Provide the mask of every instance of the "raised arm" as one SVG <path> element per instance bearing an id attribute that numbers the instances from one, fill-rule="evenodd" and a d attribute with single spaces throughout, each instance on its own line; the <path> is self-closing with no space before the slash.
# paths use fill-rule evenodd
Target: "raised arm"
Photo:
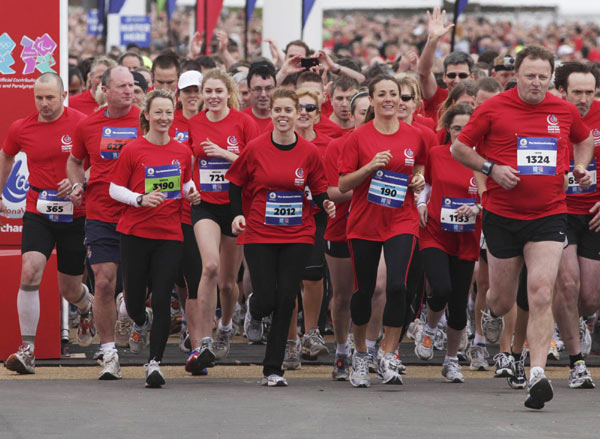
<path id="1" fill-rule="evenodd" d="M 417 69 L 422 90 L 424 100 L 432 99 L 437 89 L 437 84 L 432 69 L 434 61 L 436 48 L 441 38 L 448 33 L 454 24 L 445 25 L 445 19 L 446 15 L 445 11 L 440 12 L 440 8 L 434 8 L 433 13 L 427 11 L 428 23 L 428 38 L 418 63 Z"/>

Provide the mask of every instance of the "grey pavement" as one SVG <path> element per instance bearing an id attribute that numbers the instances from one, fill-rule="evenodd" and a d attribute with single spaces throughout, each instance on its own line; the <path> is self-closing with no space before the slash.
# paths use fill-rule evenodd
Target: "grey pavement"
<path id="1" fill-rule="evenodd" d="M 354 389 L 347 383 L 337 383 L 325 378 L 290 378 L 290 386 L 286 388 L 261 388 L 255 379 L 223 379 L 204 377 L 196 379 L 167 379 L 167 385 L 161 389 L 145 389 L 141 379 L 126 379 L 116 382 L 102 382 L 95 380 L 0 380 L 0 438 L 176 438 L 345 438 L 418 437 L 463 438 L 596 438 L 600 427 L 600 394 L 598 390 L 571 390 L 564 379 L 554 380 L 555 398 L 541 411 L 532 411 L 523 406 L 525 392 L 508 389 L 505 379 L 472 379 L 463 384 L 447 384 L 442 379 L 406 378 L 403 386 L 382 385 L 372 378 L 373 386 L 368 389 Z"/>

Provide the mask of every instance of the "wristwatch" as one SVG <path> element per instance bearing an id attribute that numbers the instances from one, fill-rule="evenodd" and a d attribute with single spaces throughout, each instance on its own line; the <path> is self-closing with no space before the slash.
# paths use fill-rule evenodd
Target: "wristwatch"
<path id="1" fill-rule="evenodd" d="M 139 195 L 138 195 L 136 199 L 136 204 L 137 202 L 138 207 L 141 207 L 143 199 L 143 194 Z"/>
<path id="2" fill-rule="evenodd" d="M 489 161 L 485 161 L 482 166 L 481 171 L 484 175 L 489 176 L 491 173 L 494 163 Z"/>

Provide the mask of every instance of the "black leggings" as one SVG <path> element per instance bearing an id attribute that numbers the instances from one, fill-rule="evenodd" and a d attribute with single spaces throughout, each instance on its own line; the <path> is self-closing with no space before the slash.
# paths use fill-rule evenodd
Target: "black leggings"
<path id="1" fill-rule="evenodd" d="M 150 349 L 149 360 L 161 361 L 170 331 L 170 301 L 171 293 L 176 277 L 182 253 L 182 243 L 177 241 L 142 238 L 123 234 L 121 238 L 121 265 L 123 272 L 126 306 L 128 314 L 138 326 L 142 326 L 146 321 L 145 310 L 148 283 L 152 284 L 152 292 L 151 303 L 154 316 L 150 337 Z"/>
<path id="2" fill-rule="evenodd" d="M 403 234 L 395 236 L 384 242 L 355 239 L 350 239 L 355 276 L 358 288 L 354 293 L 351 299 L 351 316 L 353 323 L 359 326 L 367 324 L 371 316 L 371 301 L 375 288 L 378 268 L 382 245 L 387 269 L 386 284 L 386 302 L 383 315 L 383 326 L 402 327 L 405 319 L 408 293 L 407 286 L 408 269 L 415 247 L 416 239 L 413 235 Z"/>
<path id="3" fill-rule="evenodd" d="M 253 294 L 250 300 L 250 308 L 253 319 L 260 319 L 273 314 L 270 331 L 268 337 L 263 366 L 263 374 L 267 376 L 274 374 L 283 376 L 282 366 L 291 316 L 295 305 L 295 298 L 299 294 L 303 271 L 311 249 L 311 244 L 245 244 L 244 250 L 253 288 Z"/>
<path id="4" fill-rule="evenodd" d="M 469 290 L 472 280 L 475 262 L 462 260 L 455 256 L 449 255 L 439 248 L 427 248 L 421 251 L 424 260 L 426 276 L 431 288 L 431 294 L 427 299 L 428 306 L 435 312 L 443 311 L 447 304 L 448 310 L 448 326 L 457 331 L 465 329 L 467 318 L 466 310 Z"/>
<path id="5" fill-rule="evenodd" d="M 182 223 L 181 225 L 184 238 L 183 247 L 183 257 L 178 272 L 178 279 L 177 284 L 181 287 L 187 287 L 187 298 L 192 299 L 197 299 L 198 289 L 202 271 L 202 263 L 197 243 L 192 226 Z"/>

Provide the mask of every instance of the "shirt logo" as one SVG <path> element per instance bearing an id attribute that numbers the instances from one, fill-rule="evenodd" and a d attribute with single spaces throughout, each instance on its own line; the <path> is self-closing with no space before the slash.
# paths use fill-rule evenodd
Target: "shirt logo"
<path id="1" fill-rule="evenodd" d="M 110 128 L 105 128 L 104 133 L 106 135 L 110 135 L 112 131 Z"/>
<path id="2" fill-rule="evenodd" d="M 594 146 L 596 147 L 600 146 L 600 130 L 599 130 L 596 128 L 592 130 L 592 134 L 594 141 Z"/>
<path id="3" fill-rule="evenodd" d="M 227 139 L 227 150 L 234 153 L 239 153 L 239 143 L 237 138 L 234 134 L 233 136 L 229 136 Z"/>
<path id="4" fill-rule="evenodd" d="M 414 153 L 411 148 L 408 148 L 404 150 L 405 160 L 405 164 L 406 166 L 410 166 L 414 165 L 415 162 L 414 157 Z"/>
<path id="5" fill-rule="evenodd" d="M 558 118 L 554 115 L 553 114 L 547 116 L 546 120 L 548 124 L 548 133 L 560 133 L 560 127 L 558 126 L 559 122 Z"/>
<path id="6" fill-rule="evenodd" d="M 69 153 L 72 149 L 72 141 L 71 137 L 67 134 L 66 134 L 61 137 L 61 151 Z"/>
<path id="7" fill-rule="evenodd" d="M 303 168 L 297 168 L 295 171 L 295 177 L 294 184 L 300 186 L 304 187 L 305 183 L 304 175 L 304 171 Z"/>
<path id="8" fill-rule="evenodd" d="M 476 181 L 474 177 L 471 177 L 469 183 L 468 193 L 471 194 L 477 194 L 478 192 Z"/>
<path id="9" fill-rule="evenodd" d="M 451 204 L 451 200 L 449 198 L 445 198 L 444 200 L 444 204 L 449 205 Z"/>
<path id="10" fill-rule="evenodd" d="M 148 175 L 153 175 L 155 171 L 154 172 L 154 168 L 150 167 L 147 170 Z"/>
<path id="11" fill-rule="evenodd" d="M 275 192 L 271 192 L 269 195 L 269 196 L 271 199 L 275 199 L 276 197 L 276 196 Z"/>

